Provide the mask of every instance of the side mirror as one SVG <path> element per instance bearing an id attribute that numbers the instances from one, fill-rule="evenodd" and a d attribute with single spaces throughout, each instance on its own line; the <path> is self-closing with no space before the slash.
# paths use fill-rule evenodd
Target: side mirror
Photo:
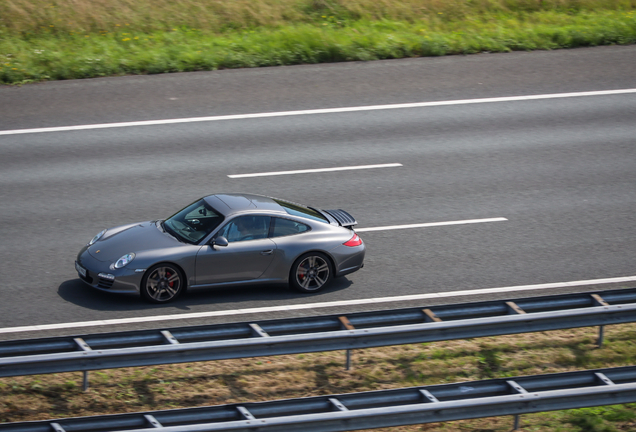
<path id="1" fill-rule="evenodd" d="M 228 239 L 223 236 L 219 236 L 211 241 L 211 245 L 214 246 L 216 246 L 225 247 L 229 245 Z"/>

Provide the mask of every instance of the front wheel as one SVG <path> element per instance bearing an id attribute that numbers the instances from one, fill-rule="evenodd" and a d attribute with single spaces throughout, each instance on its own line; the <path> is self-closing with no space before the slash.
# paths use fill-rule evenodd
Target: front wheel
<path id="1" fill-rule="evenodd" d="M 290 283 L 292 287 L 301 292 L 317 292 L 327 285 L 332 278 L 333 271 L 331 262 L 324 254 L 317 252 L 310 252 L 299 257 L 294 263 L 291 269 L 290 276 Z"/>
<path id="2" fill-rule="evenodd" d="M 150 268 L 144 275 L 140 288 L 141 296 L 146 300 L 152 303 L 166 303 L 175 299 L 181 294 L 184 289 L 184 279 L 179 269 L 170 264 L 159 264 Z"/>

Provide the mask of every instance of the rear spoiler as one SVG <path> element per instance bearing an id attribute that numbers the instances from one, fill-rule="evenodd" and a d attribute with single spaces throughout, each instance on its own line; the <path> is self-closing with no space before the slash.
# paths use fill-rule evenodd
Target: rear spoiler
<path id="1" fill-rule="evenodd" d="M 337 209 L 333 210 L 322 210 L 327 214 L 332 217 L 338 222 L 340 226 L 347 227 L 352 227 L 357 225 L 357 221 L 347 212 L 341 209 Z"/>

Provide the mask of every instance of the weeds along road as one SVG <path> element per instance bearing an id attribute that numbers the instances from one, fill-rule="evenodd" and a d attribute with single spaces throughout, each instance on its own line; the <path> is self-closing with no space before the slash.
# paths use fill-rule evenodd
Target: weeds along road
<path id="1" fill-rule="evenodd" d="M 1 333 L 2 329 L 24 326 L 272 307 L 262 318 L 406 306 L 398 302 L 299 310 L 298 305 L 396 296 L 636 276 L 636 93 L 565 97 L 561 94 L 636 88 L 636 46 L 544 52 L 517 53 L 227 71 L 60 82 L 0 88 L 0 276 L 0 339 L 86 332 L 96 328 Z M 313 296 L 298 295 L 283 287 L 247 287 L 190 293 L 172 304 L 160 307 L 148 305 L 133 297 L 114 296 L 91 290 L 78 280 L 72 263 L 79 249 L 101 229 L 130 222 L 163 218 L 200 196 L 222 191 L 250 192 L 275 196 L 326 208 L 345 208 L 356 217 L 368 250 L 365 268 Z M 357 106 L 358 110 L 205 121 L 43 132 L 40 128 L 297 111 Z M 206 319 L 124 324 L 101 327 L 104 331 L 249 319 L 249 315 L 228 314 Z M 401 164 L 383 168 L 254 177 L 235 177 L 244 174 L 383 164 Z M 500 298 L 636 285 L 627 282 L 496 294 Z M 378 105 L 461 100 L 473 101 L 449 105 L 367 110 L 359 108 Z M 504 217 L 498 222 L 391 229 L 397 225 L 460 221 Z M 482 101 L 489 98 L 556 94 L 560 97 L 531 100 Z M 492 296 L 457 296 L 435 302 L 478 301 Z"/>

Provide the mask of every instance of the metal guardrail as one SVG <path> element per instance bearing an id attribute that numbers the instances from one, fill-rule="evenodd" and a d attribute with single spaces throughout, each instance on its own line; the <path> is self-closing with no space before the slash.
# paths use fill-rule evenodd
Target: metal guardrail
<path id="1" fill-rule="evenodd" d="M 98 334 L 78 336 L 0 342 L 0 377 L 92 370 L 238 358 L 352 349 L 531 332 L 580 327 L 609 325 L 636 321 L 636 288 L 595 293 L 575 294 L 517 299 L 513 301 L 497 301 L 358 313 L 342 316 L 336 315 L 242 323 L 179 328 L 161 331 L 157 330 Z M 599 343 L 603 343 L 601 330 Z"/>
<path id="2" fill-rule="evenodd" d="M 515 415 L 515 430 L 519 414 L 636 402 L 636 366 L 479 381 L 317 397 L 150 412 L 42 421 L 0 424 L 0 432 L 99 432 L 116 430 L 120 432 L 153 432 L 159 430 L 166 432 L 217 432 L 222 431 L 245 432 L 332 432 L 508 415 Z"/>

